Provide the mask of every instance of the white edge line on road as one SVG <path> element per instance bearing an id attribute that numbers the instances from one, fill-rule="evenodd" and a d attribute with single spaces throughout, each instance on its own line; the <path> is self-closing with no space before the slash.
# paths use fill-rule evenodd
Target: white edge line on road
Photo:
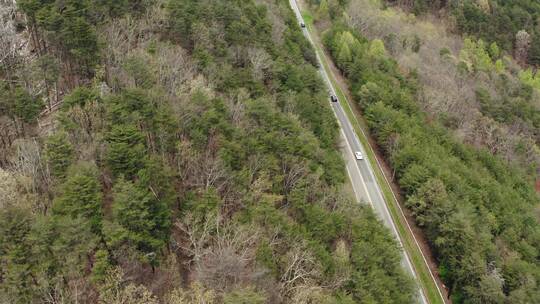
<path id="1" fill-rule="evenodd" d="M 367 145 L 375 157 L 376 164 L 383 176 L 385 181 L 389 187 L 393 197 L 400 212 L 403 217 L 407 227 L 420 253 L 425 264 L 432 279 L 435 283 L 435 285 L 440 296 L 444 303 L 446 303 L 445 298 L 442 293 L 435 277 L 419 244 L 412 229 L 409 224 L 402 208 L 395 194 L 378 158 L 374 150 L 369 141 L 368 137 L 362 128 L 360 127 L 361 134 L 366 138 L 368 144 Z M 345 94 L 343 94 L 347 106 L 350 110 L 354 119 L 358 126 L 360 126 L 360 124 L 357 117 L 356 118 L 355 112 L 352 108 L 349 100 Z M 373 170 L 368 170 L 376 183 L 377 180 L 374 176 Z M 379 188 L 377 184 L 377 189 L 380 195 L 382 196 Z M 336 81 L 336 86 L 340 86 L 339 85 Z M 341 91 L 344 89 L 340 87 Z M 360 145 L 362 148 L 363 146 L 361 143 Z M 385 206 L 387 210 L 387 207 L 385 202 Z M 320 68 L 324 68 L 324 66 Z M 383 199 L 383 201 L 387 201 Z"/>
<path id="2" fill-rule="evenodd" d="M 375 208 L 368 190 L 364 179 L 361 173 L 360 169 L 358 165 L 358 161 L 354 160 L 355 165 L 359 173 L 360 178 L 362 182 L 363 187 L 367 196 L 367 199 L 373 210 L 375 210 Z M 348 150 L 352 153 L 350 154 L 353 155 L 354 154 L 349 141 L 348 140 L 342 128 L 340 128 L 340 130 L 345 138 L 348 144 L 347 145 Z M 351 177 L 351 184 L 353 184 L 353 189 L 354 187 L 354 182 Z M 361 201 L 358 202 L 361 203 Z"/>
<path id="3" fill-rule="evenodd" d="M 377 166 L 381 171 L 386 183 L 387 183 L 394 199 L 402 216 L 403 216 L 408 229 L 412 236 L 426 266 L 430 275 L 434 282 L 441 299 L 445 302 L 445 299 L 434 276 L 422 250 L 406 218 L 404 213 L 390 184 L 374 151 L 368 139 L 368 146 L 369 148 L 375 156 L 375 159 Z M 377 192 L 383 199 L 385 210 L 392 220 L 391 212 L 389 212 L 388 207 L 384 198 L 378 186 L 377 181 L 372 170 L 367 170 L 371 172 L 370 173 L 377 187 Z M 407 261 L 411 266 L 413 270 L 414 268 L 409 260 L 408 253 L 404 248 L 394 223 L 391 219 L 392 226 L 398 237 L 400 243 L 407 258 Z M 360 125 L 359 122 L 350 105 L 347 96 L 343 94 L 348 108 L 350 109 L 357 124 Z M 335 95 L 335 91 L 329 77 L 326 73 L 322 73 L 331 90 Z M 297 16 L 300 21 L 304 22 L 299 9 L 300 8 L 296 7 L 296 11 L 293 7 L 293 10 Z M 321 65 L 321 69 L 325 71 L 324 65 L 318 53 L 316 47 L 315 49 L 316 55 Z M 310 35 L 308 29 L 306 29 L 307 37 L 311 44 L 315 47 Z M 421 288 L 422 292 L 422 296 L 425 301 L 425 292 L 423 288 Z M 361 127 L 360 130 L 365 138 L 368 138 Z M 417 276 L 416 275 L 416 271 L 413 271 L 413 275 Z M 366 190 L 366 194 L 369 196 L 367 189 Z M 351 177 L 350 172 L 348 172 L 350 178 Z M 292 0 L 296 5 L 296 1 Z M 359 163 L 356 163 L 357 168 Z M 353 184 L 352 179 L 350 184 Z M 370 200 L 370 202 L 373 207 L 373 204 Z M 360 173 L 360 177 L 363 179 Z M 362 143 L 360 146 L 363 147 Z M 365 185 L 364 183 L 364 188 L 366 188 Z M 336 117 L 338 116 L 334 113 Z M 353 132 L 355 131 L 353 127 Z M 342 129 L 340 130 L 344 133 Z M 353 186 L 353 191 L 355 191 Z M 345 139 L 347 140 L 345 135 Z"/>
<path id="4" fill-rule="evenodd" d="M 352 181 L 352 176 L 349 169 L 347 165 L 345 167 L 348 175 L 349 177 L 350 182 L 351 180 L 351 185 L 353 189 L 354 194 L 359 203 L 361 203 L 361 201 L 360 196 L 359 196 L 355 186 L 354 187 L 354 183 Z"/>
<path id="5" fill-rule="evenodd" d="M 433 273 L 422 250 L 407 220 L 403 210 L 385 174 L 373 148 L 369 142 L 369 140 L 367 140 L 369 148 L 375 156 L 375 159 L 377 166 L 382 173 L 386 183 L 389 187 L 393 197 L 400 212 L 403 217 L 407 227 L 410 233 L 413 237 L 415 243 L 429 272 L 431 277 L 435 283 L 435 285 L 440 296 L 444 303 L 446 302 Z M 350 104 L 350 102 L 345 94 L 343 94 L 347 106 L 351 111 L 353 117 L 357 124 L 360 126 L 360 124 Z M 368 139 L 368 138 L 363 129 L 360 127 L 360 130 L 365 138 Z M 376 180 L 373 173 L 369 170 L 374 180 L 376 184 Z M 322 70 L 324 67 L 321 60 Z M 380 192 L 378 185 L 376 189 Z M 339 85 L 336 81 L 336 85 L 339 86 Z M 385 202 L 385 206 L 387 210 L 387 207 Z M 318 54 L 317 52 L 317 57 L 319 57 Z M 310 36 L 310 41 L 312 42 Z M 402 250 L 405 252 L 407 250 Z M 344 89 L 340 87 L 340 89 Z M 383 199 L 383 201 L 387 201 Z"/>

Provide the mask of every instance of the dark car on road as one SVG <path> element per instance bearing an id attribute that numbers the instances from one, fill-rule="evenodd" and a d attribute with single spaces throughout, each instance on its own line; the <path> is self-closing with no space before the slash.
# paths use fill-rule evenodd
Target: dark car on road
<path id="1" fill-rule="evenodd" d="M 338 98 L 334 95 L 331 95 L 330 98 L 332 102 L 338 102 Z"/>

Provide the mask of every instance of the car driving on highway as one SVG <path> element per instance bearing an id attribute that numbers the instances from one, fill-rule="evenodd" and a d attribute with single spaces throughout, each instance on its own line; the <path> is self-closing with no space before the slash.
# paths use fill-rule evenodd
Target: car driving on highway
<path id="1" fill-rule="evenodd" d="M 355 158 L 358 160 L 363 160 L 363 156 L 361 152 L 357 151 L 353 154 L 355 154 Z"/>
<path id="2" fill-rule="evenodd" d="M 333 95 L 331 95 L 330 98 L 332 102 L 338 102 L 338 100 L 337 96 Z"/>

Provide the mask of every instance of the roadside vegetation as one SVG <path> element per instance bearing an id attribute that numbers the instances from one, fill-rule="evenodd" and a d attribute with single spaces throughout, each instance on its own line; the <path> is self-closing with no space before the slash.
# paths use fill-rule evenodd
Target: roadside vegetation
<path id="1" fill-rule="evenodd" d="M 439 117 L 447 128 L 451 130 L 461 141 L 476 147 L 483 147 L 519 168 L 526 171 L 525 175 L 535 176 L 540 160 L 538 147 L 540 119 L 540 111 L 538 106 L 539 90 L 534 73 L 519 67 L 510 54 L 501 49 L 497 44 L 471 38 L 464 38 L 448 33 L 449 29 L 441 22 L 418 18 L 394 9 L 385 9 L 368 1 L 355 1 L 345 8 L 345 21 L 348 26 L 359 31 L 370 40 L 378 39 L 383 41 L 388 55 L 396 60 L 404 74 L 416 74 L 420 86 L 416 98 L 425 112 L 432 116 Z"/>
<path id="2" fill-rule="evenodd" d="M 337 96 L 361 143 L 366 148 L 366 161 L 369 161 L 386 202 L 389 211 L 401 239 L 403 248 L 402 248 L 408 255 L 412 264 L 417 277 L 419 286 L 427 299 L 431 303 L 444 303 L 444 296 L 440 290 L 441 287 L 436 286 L 437 282 L 433 279 L 432 274 L 414 235 L 409 230 L 409 224 L 403 213 L 399 202 L 396 197 L 386 173 L 384 173 L 374 149 L 373 150 L 368 135 L 364 130 L 368 129 L 367 123 L 365 119 L 357 114 L 358 112 L 354 109 L 348 96 L 344 95 L 344 90 L 348 90 L 347 83 L 339 83 L 329 64 L 332 59 L 325 53 L 323 44 L 319 42 L 315 42 L 315 48 L 321 59 L 323 68 L 327 71 L 330 80 L 333 84 Z M 319 39 L 317 29 L 313 25 L 308 23 L 308 28 L 312 37 Z M 310 10 L 304 10 L 301 14 L 309 18 L 310 14 Z"/>
<path id="3" fill-rule="evenodd" d="M 0 303 L 319 303 L 330 304 L 367 303 L 413 303 L 415 286 L 401 267 L 399 246 L 369 208 L 356 205 L 342 190 L 346 175 L 338 147 L 339 128 L 328 105 L 327 94 L 315 66 L 315 53 L 302 34 L 287 1 L 44 1 L 18 0 L 17 14 L 6 12 L 0 41 L 8 46 L 0 70 Z M 29 52 L 19 50 L 20 42 L 27 39 Z"/>
<path id="4" fill-rule="evenodd" d="M 540 276 L 539 253 L 540 228 L 537 215 L 538 197 L 534 190 L 534 175 L 538 162 L 537 150 L 536 102 L 538 93 L 526 71 L 522 70 L 494 44 L 488 45 L 481 40 L 464 39 L 447 34 L 435 24 L 419 20 L 392 9 L 387 9 L 370 1 L 355 1 L 341 6 L 339 2 L 311 2 L 317 14 L 319 28 L 325 29 L 324 42 L 337 65 L 349 80 L 351 92 L 363 111 L 372 133 L 383 151 L 406 198 L 405 204 L 413 214 L 418 225 L 423 228 L 439 264 L 439 273 L 449 289 L 454 303 L 534 303 L 540 300 L 537 283 Z M 513 129 L 519 123 L 522 128 Z"/>

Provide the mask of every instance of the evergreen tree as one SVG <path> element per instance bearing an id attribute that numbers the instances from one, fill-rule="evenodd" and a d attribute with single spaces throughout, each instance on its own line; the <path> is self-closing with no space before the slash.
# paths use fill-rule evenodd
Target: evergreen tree
<path id="1" fill-rule="evenodd" d="M 52 175 L 58 178 L 64 178 L 68 168 L 72 163 L 74 159 L 74 150 L 65 133 L 60 132 L 48 137 L 45 143 L 45 157 L 49 165 L 50 169 Z"/>
<path id="2" fill-rule="evenodd" d="M 337 58 L 338 62 L 343 63 L 341 64 L 352 61 L 352 53 L 348 45 L 349 44 L 343 43 L 342 44 L 339 48 L 340 50 L 337 56 Z"/>
<path id="3" fill-rule="evenodd" d="M 13 118 L 17 118 L 26 123 L 34 122 L 39 115 L 44 106 L 44 104 L 38 99 L 31 96 L 26 90 L 18 86 L 13 89 L 8 91 L 4 97 L 8 100 L 4 101 L 4 106 L 7 112 L 7 114 Z"/>
<path id="4" fill-rule="evenodd" d="M 144 160 L 145 151 L 143 134 L 134 126 L 129 124 L 124 124 L 122 125 L 113 125 L 111 131 L 106 136 L 108 147 L 106 155 L 106 160 L 114 175 L 117 176 L 123 175 L 129 178 L 133 177 L 142 167 Z"/>
<path id="5" fill-rule="evenodd" d="M 144 168 L 137 173 L 138 181 L 140 186 L 151 190 L 154 195 L 165 204 L 169 206 L 172 204 L 176 196 L 175 192 L 172 186 L 171 180 L 173 179 L 173 175 L 170 169 L 164 165 L 160 159 L 156 157 L 150 157 L 145 163 Z"/>
<path id="6" fill-rule="evenodd" d="M 159 199 L 151 190 L 144 186 L 120 179 L 113 188 L 114 195 L 113 208 L 113 221 L 118 226 L 114 228 L 116 237 L 111 240 L 114 245 L 123 242 L 127 242 L 133 245 L 147 255 L 152 263 L 156 261 L 151 257 L 157 255 L 160 249 L 165 243 L 168 238 L 171 224 L 171 216 L 167 203 Z"/>
<path id="7" fill-rule="evenodd" d="M 93 251 L 98 240 L 95 234 L 93 234 L 86 218 L 79 217 L 61 216 L 58 215 L 54 216 L 40 216 L 33 225 L 31 236 L 33 243 L 32 253 L 34 260 L 35 274 L 41 288 L 47 288 L 54 286 L 59 290 L 69 290 L 70 284 L 83 280 L 85 276 L 89 261 L 89 253 Z"/>
<path id="8" fill-rule="evenodd" d="M 368 54 L 373 57 L 378 58 L 386 55 L 386 50 L 383 41 L 379 39 L 376 39 L 372 40 L 370 45 Z"/>
<path id="9" fill-rule="evenodd" d="M 70 94 L 64 97 L 62 105 L 62 109 L 68 109 L 77 106 L 84 107 L 88 103 L 94 101 L 101 101 L 98 95 L 92 88 L 84 87 L 78 87 L 72 90 Z"/>
<path id="10" fill-rule="evenodd" d="M 101 283 L 105 280 L 107 275 L 113 268 L 109 259 L 109 254 L 107 250 L 100 249 L 96 251 L 94 256 L 95 258 L 94 264 L 92 268 L 92 276 L 91 278 L 92 282 L 97 283 L 97 284 Z"/>
<path id="11" fill-rule="evenodd" d="M 0 282 L 2 289 L 1 294 L 3 293 L 16 304 L 25 304 L 31 301 L 35 287 L 32 282 L 32 267 L 34 263 L 32 256 L 32 243 L 30 235 L 33 218 L 28 210 L 17 208 L 0 209 Z"/>
<path id="12" fill-rule="evenodd" d="M 61 193 L 54 202 L 53 210 L 55 214 L 69 216 L 73 218 L 81 217 L 88 221 L 94 233 L 101 233 L 101 228 L 103 215 L 102 208 L 102 199 L 101 186 L 97 178 L 98 174 L 97 170 L 93 165 L 86 164 L 79 165 L 71 169 L 70 173 L 62 186 Z"/>
<path id="13" fill-rule="evenodd" d="M 538 302 L 537 283 L 532 281 L 515 281 L 517 273 L 523 277 L 538 277 L 539 270 L 537 260 L 537 236 L 538 224 L 533 215 L 534 206 L 538 199 L 527 176 L 490 152 L 463 143 L 443 126 L 444 118 L 432 118 L 414 98 L 419 87 L 414 76 L 405 76 L 399 70 L 399 65 L 383 57 L 374 62 L 368 62 L 371 49 L 362 48 L 355 61 L 338 66 L 349 73 L 352 88 L 361 88 L 355 92 L 357 100 L 364 109 L 369 128 L 385 152 L 407 199 L 407 205 L 411 210 L 418 224 L 423 227 L 439 258 L 441 278 L 452 287 L 452 297 L 455 303 L 483 303 Z M 381 279 L 366 281 L 363 275 L 352 273 L 353 296 L 379 302 L 396 301 L 401 304 L 408 301 L 400 295 L 386 292 L 403 286 L 390 287 L 396 281 Z M 494 67 L 493 59 L 498 51 L 492 46 L 488 52 L 482 40 L 465 39 L 460 58 L 469 73 L 480 71 L 491 72 L 496 68 L 501 69 L 502 61 L 498 60 Z M 366 252 L 363 242 L 352 242 L 351 259 L 360 272 L 368 273 L 364 267 L 374 265 L 398 265 L 395 257 L 378 254 L 377 258 L 371 259 L 376 255 L 360 256 Z M 336 31 L 342 30 L 340 25 L 328 31 L 325 42 L 330 48 L 335 59 L 340 55 L 334 44 L 341 38 Z M 538 78 L 531 69 L 520 72 L 521 81 L 533 87 L 540 87 Z M 512 256 L 522 264 L 519 271 L 504 264 L 517 265 L 513 262 L 506 261 L 508 255 L 499 253 L 500 245 L 513 252 Z M 483 105 L 497 106 L 487 90 L 478 90 L 477 99 Z M 373 227 L 363 227 L 359 230 L 368 235 L 374 235 Z M 495 112 L 503 118 L 508 110 L 502 109 Z"/>

